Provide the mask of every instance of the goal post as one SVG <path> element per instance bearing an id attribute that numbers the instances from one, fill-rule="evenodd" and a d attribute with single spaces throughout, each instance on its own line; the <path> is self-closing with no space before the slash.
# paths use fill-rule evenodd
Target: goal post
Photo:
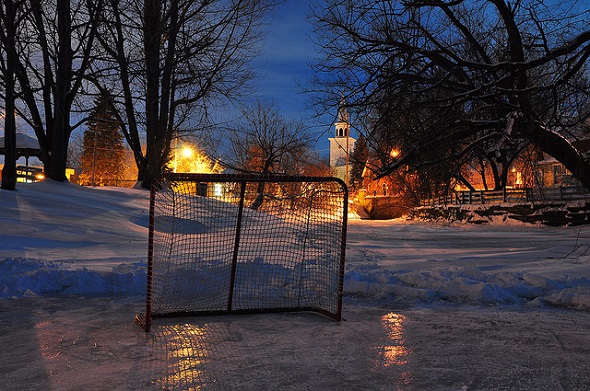
<path id="1" fill-rule="evenodd" d="M 154 317 L 223 313 L 301 311 L 314 311 L 341 321 L 346 239 L 348 199 L 347 187 L 341 179 L 308 176 L 211 174 L 168 174 L 150 192 L 147 280 L 145 313 L 136 318 L 147 332 Z"/>

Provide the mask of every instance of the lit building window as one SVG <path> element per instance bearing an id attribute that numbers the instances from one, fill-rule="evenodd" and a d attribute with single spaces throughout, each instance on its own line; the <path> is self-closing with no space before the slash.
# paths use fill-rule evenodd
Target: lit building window
<path id="1" fill-rule="evenodd" d="M 215 183 L 214 186 L 213 193 L 215 197 L 222 197 L 223 195 L 223 185 L 220 183 Z"/>

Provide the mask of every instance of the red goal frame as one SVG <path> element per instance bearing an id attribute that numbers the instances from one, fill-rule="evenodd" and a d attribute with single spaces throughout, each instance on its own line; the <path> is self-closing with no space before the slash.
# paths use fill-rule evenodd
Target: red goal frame
<path id="1" fill-rule="evenodd" d="M 206 314 L 311 311 L 320 313 L 338 321 L 342 319 L 342 304 L 348 212 L 348 190 L 343 180 L 331 177 L 267 175 L 214 174 L 167 174 L 150 191 L 147 277 L 145 312 L 135 318 L 147 333 L 151 330 L 152 318 Z M 200 281 L 192 288 L 187 288 L 192 274 Z M 224 235 L 233 236 L 217 245 L 213 241 Z M 186 292 L 175 296 L 171 292 L 176 289 L 188 291 L 189 298 L 185 298 Z M 216 195 L 217 187 L 228 190 Z M 266 244 L 260 237 L 266 237 L 271 244 Z M 219 229 L 219 220 L 227 224 Z M 211 298 L 215 298 L 211 305 L 206 302 Z"/>

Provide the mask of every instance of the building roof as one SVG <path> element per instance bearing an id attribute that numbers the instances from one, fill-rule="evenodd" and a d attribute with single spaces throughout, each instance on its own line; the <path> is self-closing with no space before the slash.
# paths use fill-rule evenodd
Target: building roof
<path id="1" fill-rule="evenodd" d="M 16 141 L 17 157 L 25 156 L 28 157 L 32 156 L 41 157 L 41 151 L 39 143 L 37 139 L 22 133 L 16 132 Z M 0 155 L 6 155 L 5 146 L 5 137 L 0 137 Z"/>

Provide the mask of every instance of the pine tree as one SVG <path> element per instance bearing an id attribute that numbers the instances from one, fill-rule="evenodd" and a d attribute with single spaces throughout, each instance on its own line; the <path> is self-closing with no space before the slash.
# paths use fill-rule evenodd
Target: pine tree
<path id="1" fill-rule="evenodd" d="M 84 133 L 81 163 L 82 172 L 80 176 L 81 185 L 112 185 L 117 180 L 121 180 L 124 172 L 125 152 L 123 144 L 123 136 L 120 130 L 120 125 L 113 110 L 113 98 L 108 90 L 95 99 L 95 107 L 87 122 L 87 129 Z"/>

